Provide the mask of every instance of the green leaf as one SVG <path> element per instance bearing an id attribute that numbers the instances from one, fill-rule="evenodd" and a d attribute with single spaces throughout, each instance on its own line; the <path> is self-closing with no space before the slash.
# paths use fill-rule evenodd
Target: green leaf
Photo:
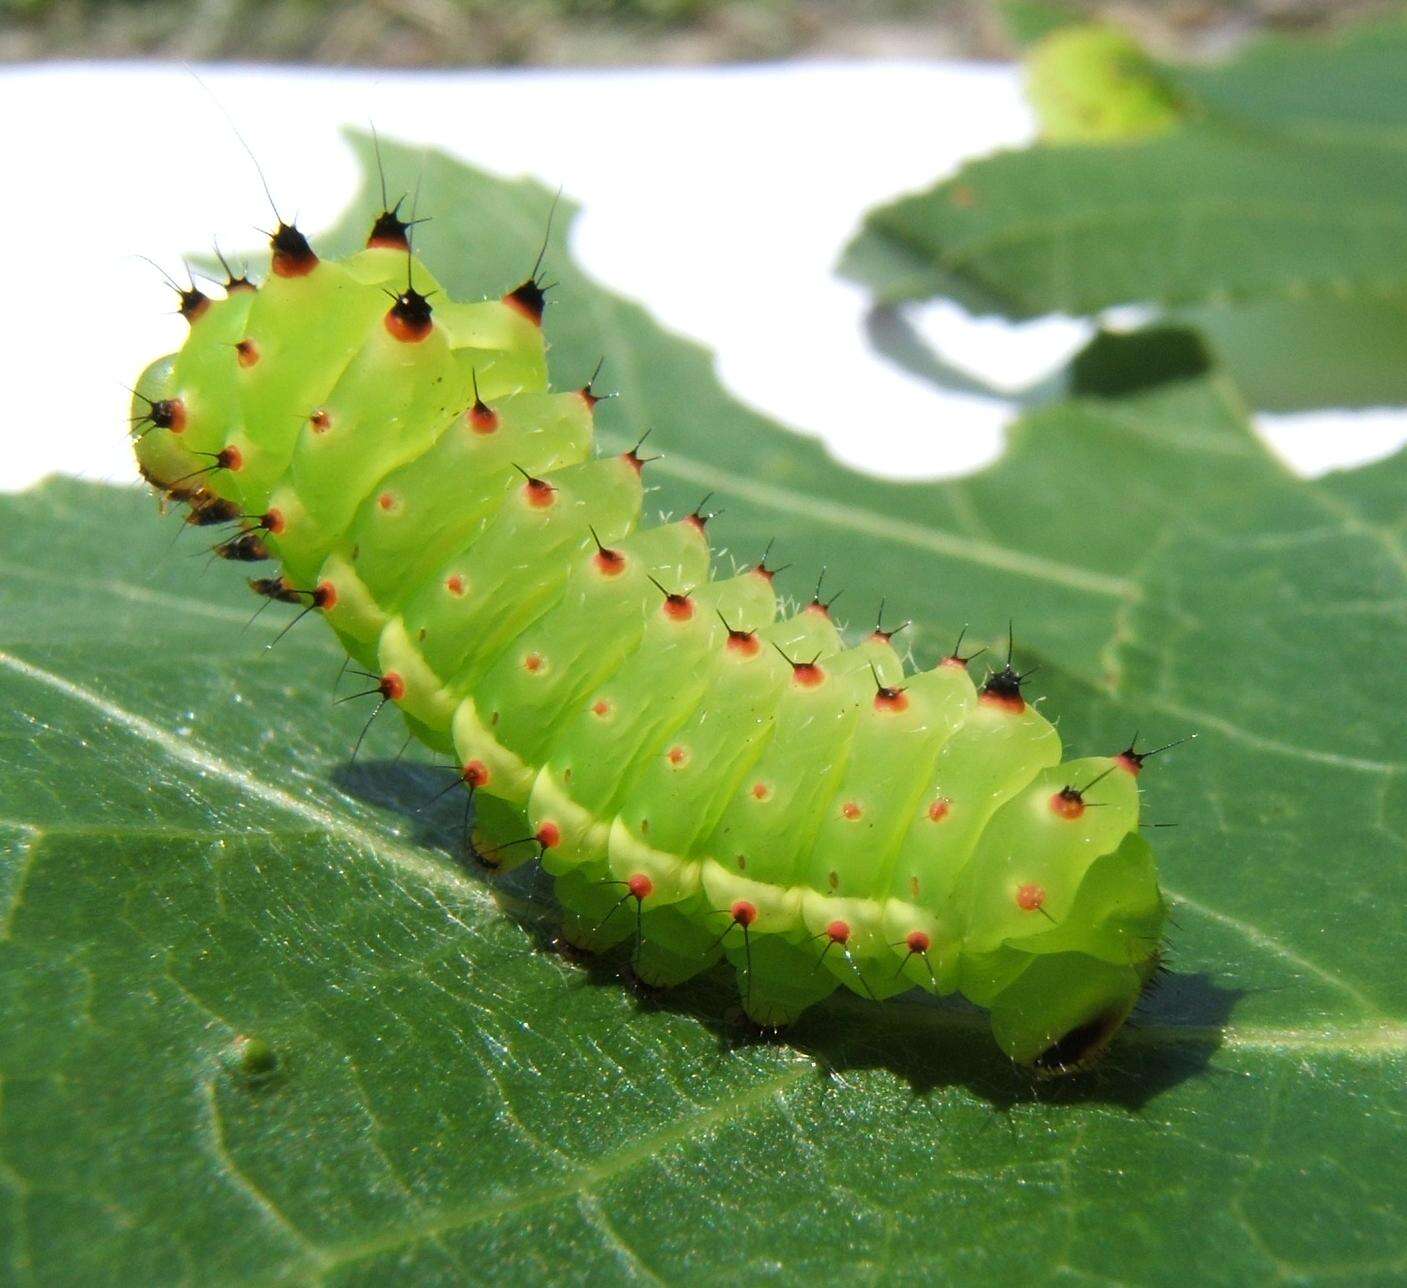
<path id="1" fill-rule="evenodd" d="M 601 354 L 622 396 L 600 407 L 610 447 L 654 425 L 660 505 L 682 507 L 714 487 L 727 510 L 718 534 L 742 558 L 776 535 L 802 592 L 823 557 L 863 628 L 883 592 L 891 613 L 913 614 L 918 658 L 930 664 L 966 621 L 994 645 L 1015 616 L 1019 661 L 1032 665 L 1075 753 L 1198 732 L 1199 740 L 1148 763 L 1147 817 L 1181 826 L 1152 833 L 1177 910 L 1168 982 L 1091 1079 L 1032 1090 L 996 1054 L 979 1015 L 958 1007 L 834 998 L 781 1040 L 755 1044 L 730 1021 L 728 987 L 711 980 L 659 999 L 635 996 L 608 963 L 581 963 L 549 952 L 551 907 L 529 875 L 493 882 L 458 861 L 459 802 L 428 803 L 448 775 L 409 751 L 385 715 L 350 766 L 359 713 L 328 705 L 339 654 L 311 620 L 268 653 L 239 578 L 137 492 L 59 481 L 0 503 L 0 1011 L 0 1274 L 24 1282 L 901 1281 L 1392 1281 L 1407 1263 L 1404 942 L 1407 726 L 1401 719 L 1406 457 L 1316 483 L 1292 479 L 1258 446 L 1224 377 L 1173 380 L 1137 397 L 1070 403 L 1028 418 L 997 466 L 965 481 L 899 485 L 853 474 L 721 390 L 706 354 L 581 275 L 562 247 L 559 211 L 549 321 L 559 382 L 582 382 Z M 531 266 L 551 196 L 427 157 L 423 251 L 454 294 L 504 289 Z M 392 179 L 409 183 L 421 158 L 387 146 Z M 353 244 L 370 195 L 323 248 Z"/>
<path id="2" fill-rule="evenodd" d="M 946 295 L 973 311 L 1023 319 L 1054 312 L 1091 316 L 1114 305 L 1159 305 L 1174 320 L 1200 327 L 1256 406 L 1278 410 L 1407 401 L 1401 362 L 1384 360 L 1407 340 L 1407 194 L 1407 97 L 1399 70 L 1407 58 L 1407 23 L 1367 28 L 1332 41 L 1266 40 L 1221 68 L 1162 68 L 1188 104 L 1192 122 L 1171 134 L 1119 143 L 1035 147 L 978 160 L 931 189 L 875 209 L 845 254 L 841 270 L 870 288 L 881 304 Z"/>

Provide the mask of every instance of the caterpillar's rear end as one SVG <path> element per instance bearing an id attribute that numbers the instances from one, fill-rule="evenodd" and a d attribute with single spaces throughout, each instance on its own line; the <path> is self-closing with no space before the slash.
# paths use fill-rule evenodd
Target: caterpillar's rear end
<path id="1" fill-rule="evenodd" d="M 539 284 L 533 278 L 498 301 L 450 302 L 406 245 L 405 226 L 390 211 L 378 218 L 365 250 L 340 263 L 320 259 L 296 228 L 279 226 L 265 283 L 230 278 L 223 299 L 183 292 L 188 341 L 142 375 L 133 411 L 142 473 L 198 523 L 234 525 L 219 550 L 229 558 L 280 563 L 250 583 L 261 593 L 319 614 L 427 745 L 454 754 L 476 805 L 478 854 L 497 866 L 537 857 L 555 878 L 568 938 L 596 952 L 631 941 L 638 975 L 657 986 L 675 985 L 727 957 L 749 1015 L 763 1025 L 784 1024 L 840 985 L 876 1000 L 914 987 L 964 995 L 990 1010 L 997 1042 L 1015 1059 L 1053 1073 L 1085 1066 L 1121 1026 L 1156 967 L 1165 917 L 1151 854 L 1137 832 L 1139 752 L 1061 763 L 1057 732 L 1026 700 L 1010 662 L 976 687 L 956 651 L 929 671 L 907 674 L 885 628 L 847 647 L 821 598 L 782 618 L 766 563 L 714 579 L 704 513 L 641 529 L 642 456 L 593 454 L 593 391 L 549 392 Z"/>

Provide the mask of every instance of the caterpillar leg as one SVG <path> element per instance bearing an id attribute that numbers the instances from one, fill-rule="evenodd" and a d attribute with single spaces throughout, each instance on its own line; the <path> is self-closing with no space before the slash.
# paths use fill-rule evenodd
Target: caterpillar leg
<path id="1" fill-rule="evenodd" d="M 657 988 L 674 987 L 701 973 L 721 959 L 723 950 L 718 934 L 711 929 L 692 903 L 684 905 L 669 905 L 643 914 L 641 940 L 635 960 L 635 972 L 644 983 Z"/>
<path id="2" fill-rule="evenodd" d="M 798 938 L 779 935 L 742 934 L 739 930 L 725 938 L 725 953 L 737 972 L 739 990 L 745 1013 L 755 1023 L 768 1028 L 785 1026 L 795 1021 L 803 1011 L 825 998 L 836 988 L 838 981 L 819 960 L 819 947 Z"/>

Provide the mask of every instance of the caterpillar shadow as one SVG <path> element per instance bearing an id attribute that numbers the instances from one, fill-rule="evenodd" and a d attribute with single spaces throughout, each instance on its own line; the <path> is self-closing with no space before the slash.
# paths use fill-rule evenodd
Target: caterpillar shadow
<path id="1" fill-rule="evenodd" d="M 1105 1103 L 1136 1110 L 1186 1080 L 1212 1073 L 1209 1060 L 1221 1044 L 1221 1033 L 1245 990 L 1223 986 L 1205 972 L 1164 971 L 1106 1056 L 1088 1072 L 1041 1082 L 1005 1058 L 993 1042 L 984 1012 L 958 998 L 936 999 L 917 991 L 878 1005 L 840 990 L 786 1030 L 761 1031 L 743 1016 L 732 971 L 722 966 L 678 988 L 660 991 L 641 984 L 630 971 L 630 947 L 596 957 L 570 948 L 560 942 L 550 879 L 533 863 L 502 875 L 489 872 L 469 854 L 465 842 L 463 795 L 456 792 L 437 797 L 451 780 L 448 769 L 414 761 L 373 760 L 337 766 L 331 777 L 343 793 L 414 823 L 414 843 L 437 854 L 490 891 L 501 910 L 521 927 L 539 950 L 565 956 L 575 964 L 587 986 L 629 990 L 639 1010 L 685 1016 L 711 1030 L 725 1049 L 758 1044 L 780 1045 L 812 1058 L 824 1075 L 842 1078 L 847 1071 L 880 1070 L 905 1080 L 917 1096 L 960 1085 L 1003 1111 L 1024 1103 Z"/>

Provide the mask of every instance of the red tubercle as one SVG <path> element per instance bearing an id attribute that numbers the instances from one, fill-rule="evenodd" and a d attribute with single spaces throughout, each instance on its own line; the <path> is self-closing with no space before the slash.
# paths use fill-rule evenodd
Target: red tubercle
<path id="1" fill-rule="evenodd" d="M 533 279 L 529 279 L 502 297 L 502 303 L 516 312 L 534 325 L 540 327 L 546 303 L 544 289 Z"/>
<path id="2" fill-rule="evenodd" d="M 189 289 L 180 291 L 180 305 L 178 310 L 180 314 L 190 325 L 194 326 L 195 322 L 208 313 L 212 302 L 210 298 L 193 286 Z"/>
<path id="3" fill-rule="evenodd" d="M 233 472 L 238 472 L 243 468 L 244 460 L 241 450 L 236 445 L 228 445 L 219 452 L 216 457 L 217 467 Z"/>
<path id="4" fill-rule="evenodd" d="M 845 802 L 841 808 L 841 815 L 846 819 L 850 821 L 858 821 L 863 815 L 863 811 L 860 805 L 854 802 Z"/>
<path id="5" fill-rule="evenodd" d="M 645 873 L 634 873 L 627 879 L 626 884 L 629 894 L 638 900 L 642 901 L 651 895 L 654 888 L 652 879 Z"/>
<path id="6" fill-rule="evenodd" d="M 1035 883 L 1024 883 L 1016 889 L 1015 900 L 1017 907 L 1024 911 L 1037 911 L 1043 908 L 1046 896 L 1043 886 Z"/>
<path id="7" fill-rule="evenodd" d="M 534 834 L 536 839 L 543 849 L 549 849 L 558 845 L 561 840 L 561 832 L 559 827 L 551 821 L 545 821 L 539 825 Z"/>
<path id="8" fill-rule="evenodd" d="M 877 690 L 873 702 L 876 711 L 894 714 L 900 713 L 908 709 L 909 699 L 903 689 L 883 686 Z"/>
<path id="9" fill-rule="evenodd" d="M 772 789 L 767 783 L 759 781 L 753 784 L 751 790 L 751 794 L 756 800 L 765 802 L 771 798 L 772 794 Z"/>
<path id="10" fill-rule="evenodd" d="M 446 578 L 445 583 L 445 588 L 448 593 L 456 597 L 461 597 L 465 592 L 465 582 L 463 576 L 458 573 L 453 573 Z"/>
<path id="11" fill-rule="evenodd" d="M 602 576 L 613 577 L 620 575 L 624 571 L 627 562 L 625 556 L 619 551 L 604 546 L 599 548 L 593 558 L 594 567 Z"/>
<path id="12" fill-rule="evenodd" d="M 1084 814 L 1086 807 L 1082 794 L 1075 788 L 1068 786 L 1053 794 L 1049 799 L 1049 807 L 1058 817 L 1068 820 L 1076 820 Z"/>
<path id="13" fill-rule="evenodd" d="M 396 296 L 392 306 L 383 317 L 384 327 L 394 339 L 403 343 L 414 344 L 424 341 L 434 329 L 433 312 L 427 297 L 408 287 Z"/>
<path id="14" fill-rule="evenodd" d="M 540 654 L 533 652 L 526 655 L 523 660 L 523 667 L 527 672 L 535 674 L 540 672 L 543 668 L 544 662 Z"/>
<path id="15" fill-rule="evenodd" d="M 498 413 L 477 397 L 475 402 L 469 409 L 467 413 L 467 419 L 469 426 L 475 433 L 486 436 L 496 432 L 500 424 Z"/>
<path id="16" fill-rule="evenodd" d="M 524 501 L 531 507 L 541 509 L 550 508 L 556 501 L 556 488 L 543 480 L 533 477 L 528 477 L 522 490 Z"/>
<path id="17" fill-rule="evenodd" d="M 689 758 L 688 750 L 680 745 L 673 745 L 666 754 L 667 763 L 677 768 L 686 764 Z"/>
<path id="18" fill-rule="evenodd" d="M 270 507 L 262 517 L 260 523 L 264 530 L 275 536 L 282 535 L 286 528 L 286 521 L 282 512 L 278 508 Z"/>
<path id="19" fill-rule="evenodd" d="M 673 621 L 682 622 L 690 620 L 694 617 L 694 601 L 687 595 L 674 593 L 666 594 L 662 607 L 662 612 Z"/>
<path id="20" fill-rule="evenodd" d="M 318 608 L 324 611 L 329 611 L 336 607 L 339 598 L 335 584 L 329 580 L 324 580 L 316 585 L 312 593 L 312 602 Z"/>
<path id="21" fill-rule="evenodd" d="M 306 238 L 296 227 L 281 222 L 270 238 L 272 272 L 277 276 L 288 279 L 304 277 L 316 269 L 320 261 Z"/>
<path id="22" fill-rule="evenodd" d="M 259 348 L 255 341 L 247 337 L 237 342 L 234 346 L 236 350 L 238 364 L 245 369 L 251 368 L 259 362 L 261 356 Z"/>
<path id="23" fill-rule="evenodd" d="M 793 682 L 803 688 L 815 688 L 821 685 L 825 679 L 825 671 L 814 662 L 793 663 Z"/>
<path id="24" fill-rule="evenodd" d="M 944 667 L 960 670 L 966 672 L 968 660 L 956 654 L 952 654 L 941 659 L 940 665 Z"/>
<path id="25" fill-rule="evenodd" d="M 591 710 L 598 718 L 605 718 L 612 712 L 612 704 L 607 699 L 597 699 L 592 705 Z"/>
<path id="26" fill-rule="evenodd" d="M 761 651 L 761 642 L 755 632 L 736 630 L 729 628 L 726 648 L 742 657 L 749 658 L 757 656 Z"/>
<path id="27" fill-rule="evenodd" d="M 309 416 L 309 424 L 313 433 L 318 434 L 324 433 L 332 426 L 332 416 L 326 409 L 318 409 Z"/>
<path id="28" fill-rule="evenodd" d="M 904 941 L 909 954 L 923 955 L 927 953 L 931 946 L 931 940 L 928 934 L 920 930 L 912 930 L 906 936 Z"/>
<path id="29" fill-rule="evenodd" d="M 473 788 L 477 788 L 485 785 L 490 781 L 491 775 L 487 766 L 480 759 L 471 759 L 462 767 L 461 776 L 466 784 Z"/>
<path id="30" fill-rule="evenodd" d="M 928 819 L 932 822 L 937 823 L 948 817 L 951 810 L 951 803 L 946 797 L 938 797 L 929 804 L 926 813 Z"/>
<path id="31" fill-rule="evenodd" d="M 851 935 L 851 928 L 847 922 L 840 919 L 832 920 L 826 927 L 824 933 L 830 943 L 843 944 L 847 943 Z"/>
<path id="32" fill-rule="evenodd" d="M 758 911 L 754 904 L 749 901 L 739 899 L 730 906 L 729 914 L 733 922 L 746 928 L 751 926 L 757 919 Z"/>
<path id="33" fill-rule="evenodd" d="M 395 494 L 388 491 L 380 494 L 377 499 L 378 507 L 383 511 L 388 512 L 398 508 L 398 499 Z"/>
<path id="34" fill-rule="evenodd" d="M 385 249 L 403 252 L 410 251 L 409 230 L 411 225 L 400 218 L 398 213 L 400 202 L 395 207 L 384 210 L 377 216 L 368 235 L 365 245 L 367 249 Z"/>
<path id="35" fill-rule="evenodd" d="M 589 412 L 593 412 L 595 407 L 603 398 L 595 394 L 589 384 L 580 388 L 577 392 Z"/>
<path id="36" fill-rule="evenodd" d="M 776 570 L 769 569 L 764 563 L 760 563 L 750 570 L 755 575 L 764 580 L 767 584 L 771 585 L 774 581 L 776 574 Z"/>
<path id="37" fill-rule="evenodd" d="M 388 333 L 399 342 L 410 344 L 419 343 L 426 339 L 434 329 L 434 323 L 428 320 L 422 321 L 409 320 L 397 314 L 396 310 L 392 309 L 384 316 L 383 323 Z"/>
<path id="38" fill-rule="evenodd" d="M 1012 695 L 984 690 L 979 695 L 979 701 L 989 707 L 1013 715 L 1021 715 L 1026 709 L 1027 705 L 1023 697 L 1019 695 Z"/>
<path id="39" fill-rule="evenodd" d="M 398 673 L 392 672 L 387 672 L 381 678 L 377 687 L 379 691 L 385 699 L 397 702 L 402 701 L 406 690 L 404 681 Z"/>
<path id="40" fill-rule="evenodd" d="M 165 429 L 174 434 L 184 433 L 188 423 L 187 411 L 183 400 L 179 398 L 169 398 L 150 402 L 146 418 L 154 426 L 159 429 Z"/>
<path id="41" fill-rule="evenodd" d="M 1136 778 L 1141 772 L 1144 757 L 1135 753 L 1131 749 L 1121 753 L 1114 758 L 1117 766 Z"/>

